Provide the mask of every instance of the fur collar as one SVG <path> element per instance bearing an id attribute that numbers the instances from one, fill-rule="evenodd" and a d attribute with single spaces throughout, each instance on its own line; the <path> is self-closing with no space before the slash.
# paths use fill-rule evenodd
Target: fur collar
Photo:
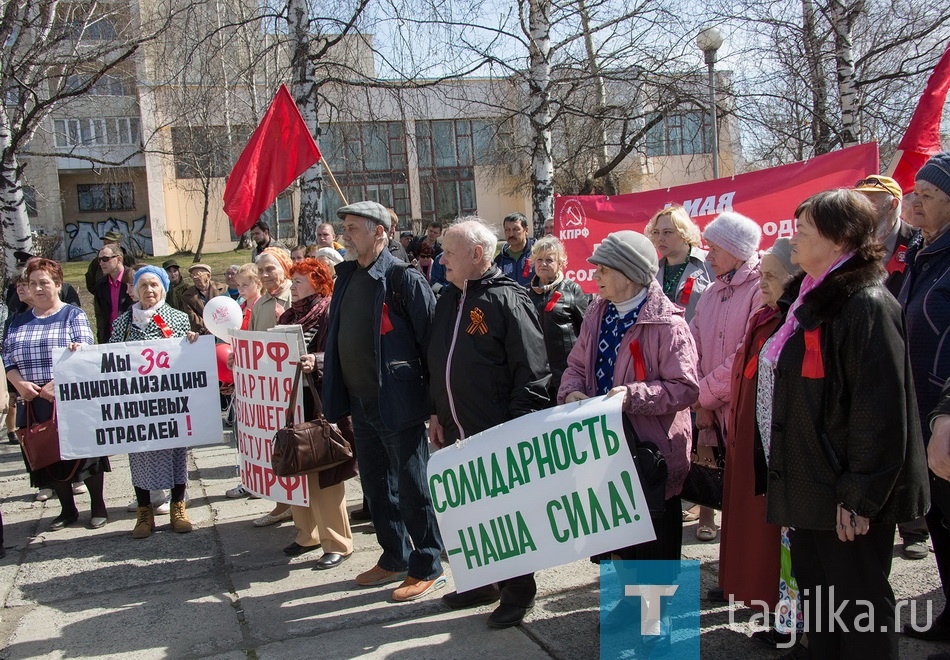
<path id="1" fill-rule="evenodd" d="M 827 276 L 821 284 L 806 295 L 801 306 L 795 311 L 795 315 L 804 330 L 810 330 L 838 315 L 847 301 L 854 295 L 864 289 L 882 284 L 887 274 L 880 261 L 867 261 L 855 255 L 839 268 Z"/>

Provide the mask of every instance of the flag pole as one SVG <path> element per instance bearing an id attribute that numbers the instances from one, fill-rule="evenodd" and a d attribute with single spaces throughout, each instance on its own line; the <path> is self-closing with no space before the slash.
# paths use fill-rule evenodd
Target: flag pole
<path id="1" fill-rule="evenodd" d="M 344 206 L 349 204 L 340 187 L 334 176 L 332 171 L 327 163 L 325 158 L 321 157 L 320 162 L 323 166 L 326 172 L 329 177 L 332 184 L 342 201 Z"/>

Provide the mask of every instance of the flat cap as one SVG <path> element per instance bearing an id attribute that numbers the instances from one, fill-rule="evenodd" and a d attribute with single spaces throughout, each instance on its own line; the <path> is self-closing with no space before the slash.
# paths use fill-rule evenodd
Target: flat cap
<path id="1" fill-rule="evenodd" d="M 122 241 L 123 235 L 118 232 L 113 230 L 106 233 L 103 237 L 103 242 L 114 242 L 118 243 Z"/>
<path id="2" fill-rule="evenodd" d="M 203 270 L 211 274 L 211 269 L 208 265 L 200 263 L 194 263 L 188 267 L 188 272 L 191 273 L 197 270 Z"/>
<path id="3" fill-rule="evenodd" d="M 17 262 L 17 266 L 24 265 L 29 259 L 34 258 L 35 255 L 25 251 L 21 250 L 16 250 L 13 254 Z"/>
<path id="4" fill-rule="evenodd" d="M 391 226 L 392 218 L 388 209 L 379 203 L 371 201 L 361 201 L 341 207 L 337 210 L 337 214 L 340 219 L 344 219 L 346 215 L 351 215 L 366 218 L 382 226 L 388 231 Z"/>

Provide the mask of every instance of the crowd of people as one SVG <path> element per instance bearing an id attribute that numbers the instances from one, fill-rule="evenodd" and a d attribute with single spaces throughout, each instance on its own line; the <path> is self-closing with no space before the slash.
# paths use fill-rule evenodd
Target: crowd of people
<path id="1" fill-rule="evenodd" d="M 870 174 L 849 189 L 826 190 L 803 200 L 795 211 L 796 233 L 762 251 L 760 222 L 727 210 L 700 228 L 681 205 L 660 208 L 641 233 L 625 228 L 605 236 L 587 258 L 598 293 L 591 297 L 567 276 L 567 253 L 550 226 L 535 240 L 522 213 L 505 216 L 503 246 L 487 222 L 471 215 L 446 226 L 432 221 L 421 236 L 400 232 L 395 212 L 369 200 L 339 208 L 340 243 L 332 223 L 319 225 L 316 244 L 289 249 L 271 236 L 265 221 L 254 224 L 252 263 L 229 267 L 221 284 L 204 263 L 190 265 L 188 286 L 175 259 L 159 267 L 135 264 L 120 246 L 121 236 L 107 235 L 85 281 L 95 303 L 96 331 L 68 292 L 58 263 L 25 255 L 23 273 L 11 291 L 3 358 L 20 426 L 52 416 L 52 348 L 88 344 L 204 335 L 203 308 L 215 296 L 230 296 L 243 307 L 242 329 L 262 331 L 286 323 L 301 326 L 304 335 L 305 413 L 320 409 L 354 446 L 355 459 L 307 478 L 311 502 L 306 507 L 279 504 L 252 524 L 265 527 L 292 518 L 296 536 L 283 552 L 292 557 L 323 548 L 315 569 L 335 569 L 353 554 L 353 538 L 345 503 L 345 481 L 359 474 L 366 500 L 354 520 L 371 519 L 381 552 L 374 566 L 354 578 L 360 587 L 394 586 L 393 601 L 412 601 L 445 587 L 444 548 L 426 480 L 429 452 L 531 412 L 600 395 L 621 397 L 627 445 L 666 464 L 658 487 L 646 493 L 656 538 L 593 559 L 680 559 L 685 522 L 698 521 L 694 534 L 701 543 L 720 539 L 718 585 L 705 595 L 712 601 L 740 601 L 772 612 L 771 628 L 755 638 L 773 647 L 806 633 L 793 655 L 818 658 L 898 657 L 895 598 L 888 580 L 896 528 L 906 559 L 927 558 L 931 541 L 946 596 L 950 581 L 950 341 L 950 156 L 949 151 L 931 157 L 908 192 L 889 177 Z M 152 535 L 157 507 L 166 506 L 174 532 L 192 531 L 186 512 L 187 449 L 130 454 L 137 539 Z M 59 462 L 30 472 L 31 485 L 55 493 L 62 509 L 51 530 L 77 522 L 76 487 L 89 490 L 93 529 L 108 520 L 102 493 L 108 458 Z M 442 598 L 450 609 L 498 603 L 487 623 L 499 629 L 518 625 L 534 605 L 537 576 L 528 574 Z M 682 501 L 682 490 L 693 464 L 724 465 L 722 512 Z M 925 628 L 906 627 L 905 635 L 950 643 L 950 609 Z M 831 592 L 846 605 L 838 612 L 847 629 L 829 626 L 812 602 Z M 853 623 L 871 611 L 873 631 L 857 632 Z M 228 497 L 256 496 L 240 483 L 226 492 Z"/>

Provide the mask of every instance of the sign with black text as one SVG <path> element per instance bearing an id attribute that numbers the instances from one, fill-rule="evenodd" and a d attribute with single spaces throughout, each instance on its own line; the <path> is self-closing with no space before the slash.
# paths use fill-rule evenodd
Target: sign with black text
<path id="1" fill-rule="evenodd" d="M 74 352 L 62 347 L 53 350 L 53 379 L 55 388 L 61 455 L 64 459 L 84 458 L 223 443 L 223 428 L 220 414 L 209 415 L 206 411 L 221 411 L 213 337 L 204 336 L 191 345 L 185 338 L 176 338 L 82 346 Z"/>

